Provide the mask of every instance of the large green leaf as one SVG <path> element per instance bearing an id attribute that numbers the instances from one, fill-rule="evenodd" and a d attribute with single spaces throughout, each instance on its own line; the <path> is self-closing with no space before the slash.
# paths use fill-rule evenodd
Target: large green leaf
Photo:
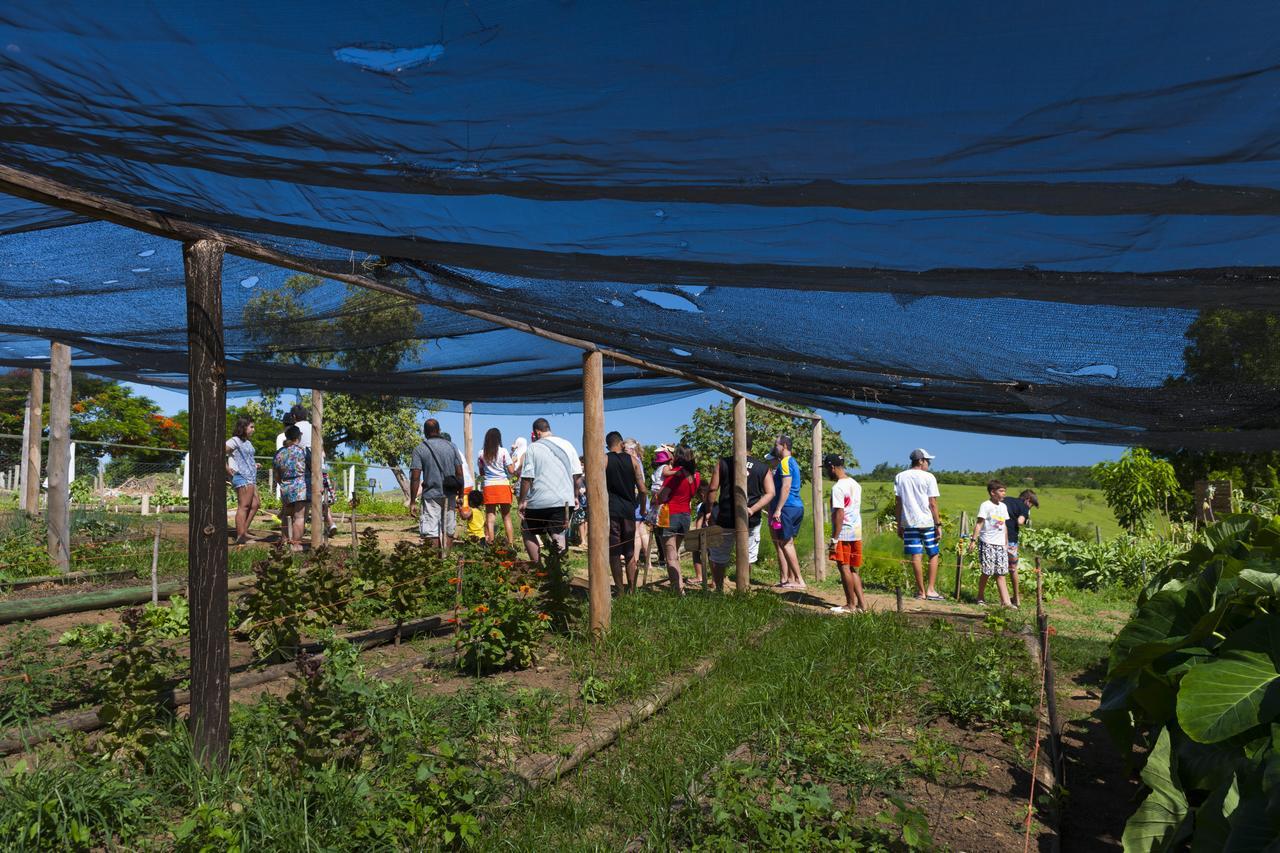
<path id="1" fill-rule="evenodd" d="M 1257 594 L 1280 597 L 1280 573 L 1275 572 L 1263 571 L 1256 569 L 1244 569 L 1239 573 L 1238 582 L 1240 591 L 1247 594 Z"/>
<path id="2" fill-rule="evenodd" d="M 1126 823 L 1122 839 L 1125 853 L 1170 850 L 1186 835 L 1188 820 L 1188 803 L 1183 793 L 1173 780 L 1173 760 L 1168 729 L 1163 728 L 1141 774 L 1141 780 L 1151 791 Z"/>
<path id="3" fill-rule="evenodd" d="M 1219 660 L 1194 667 L 1182 679 L 1177 702 L 1178 722 L 1189 737 L 1203 743 L 1214 743 L 1244 732 L 1273 718 L 1280 709 L 1280 693 L 1277 689 L 1280 677 L 1270 655 L 1263 651 L 1234 649 L 1225 652 Z"/>
<path id="4" fill-rule="evenodd" d="M 1122 628 L 1112 645 L 1108 677 L 1113 678 L 1137 672 L 1160 656 L 1202 638 L 1193 634 L 1204 618 L 1213 612 L 1217 579 L 1217 570 L 1208 570 L 1190 582 L 1171 582 L 1142 606 L 1136 616 Z"/>
<path id="5" fill-rule="evenodd" d="M 1229 819 L 1239 804 L 1238 782 L 1233 776 L 1228 779 L 1211 792 L 1200 807 L 1195 810 L 1194 831 L 1190 846 L 1191 853 L 1218 853 L 1224 849 L 1231 831 Z"/>
<path id="6" fill-rule="evenodd" d="M 1231 829 L 1223 849 L 1225 853 L 1270 853 L 1280 848 L 1280 791 L 1274 791 L 1268 795 L 1255 788 L 1246 794 L 1246 786 L 1242 783 L 1240 801 L 1230 818 Z"/>

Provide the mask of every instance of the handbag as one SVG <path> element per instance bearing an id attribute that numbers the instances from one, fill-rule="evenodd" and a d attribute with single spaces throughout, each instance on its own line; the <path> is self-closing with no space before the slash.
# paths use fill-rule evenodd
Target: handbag
<path id="1" fill-rule="evenodd" d="M 442 489 L 447 496 L 455 496 L 459 494 L 464 487 L 463 480 L 451 472 L 457 467 L 449 468 L 441 464 L 438 456 L 434 448 L 428 441 L 425 443 L 434 460 L 440 468 L 442 472 Z"/>

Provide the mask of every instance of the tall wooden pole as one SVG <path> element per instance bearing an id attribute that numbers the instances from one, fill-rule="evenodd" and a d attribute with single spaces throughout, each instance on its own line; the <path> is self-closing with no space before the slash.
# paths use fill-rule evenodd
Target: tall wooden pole
<path id="1" fill-rule="evenodd" d="M 588 575 L 591 630 L 596 637 L 608 630 L 611 618 L 608 499 L 605 477 L 606 463 L 604 433 L 603 358 L 599 351 L 587 351 L 583 358 L 583 440 L 588 503 Z"/>
<path id="2" fill-rule="evenodd" d="M 311 496 L 311 545 L 314 550 L 324 544 L 327 532 L 324 519 L 323 506 L 323 473 L 324 457 L 323 434 L 323 396 L 321 391 L 313 389 L 311 407 L 311 447 L 310 470 Z"/>
<path id="3" fill-rule="evenodd" d="M 18 455 L 18 462 L 13 469 L 13 480 L 12 487 L 18 494 L 18 507 L 22 512 L 27 512 L 27 496 L 26 492 L 27 470 L 26 458 L 28 453 L 31 418 L 32 402 L 30 390 L 25 401 L 22 424 L 22 437 Z"/>
<path id="4" fill-rule="evenodd" d="M 222 266 L 224 247 L 216 241 L 200 240 L 182 246 L 186 280 L 189 359 L 190 450 L 189 567 L 191 688 L 191 726 L 195 755 L 205 765 L 225 765 L 228 757 L 229 729 L 229 639 L 228 632 L 225 437 L 226 384 L 222 310 Z"/>
<path id="5" fill-rule="evenodd" d="M 48 459 L 48 487 L 46 521 L 49 558 L 56 569 L 64 574 L 70 570 L 69 472 L 70 460 L 71 359 L 69 346 L 52 341 L 50 353 L 50 435 Z"/>
<path id="6" fill-rule="evenodd" d="M 827 568 L 827 558 L 825 530 L 825 518 L 827 514 L 824 499 L 822 452 L 823 430 L 821 418 L 814 418 L 812 429 L 812 451 L 811 455 L 812 469 L 811 483 L 812 487 L 811 498 L 813 516 L 814 544 L 814 567 L 816 580 L 821 581 L 826 578 Z"/>
<path id="7" fill-rule="evenodd" d="M 43 426 L 43 371 L 39 369 L 32 369 L 31 374 L 30 405 L 27 424 L 27 441 L 24 451 L 25 455 L 26 473 L 24 482 L 25 488 L 25 506 L 28 516 L 33 517 L 38 516 L 41 475 L 41 438 Z"/>
<path id="8" fill-rule="evenodd" d="M 473 419 L 472 402 L 463 402 L 463 430 L 464 438 L 465 470 L 470 471 L 474 470 L 476 456 L 474 448 Z M 477 482 L 474 488 L 481 488 L 481 483 Z"/>
<path id="9" fill-rule="evenodd" d="M 735 396 L 732 403 L 733 423 L 733 478 L 736 573 L 736 590 L 744 593 L 750 590 L 750 575 L 751 567 L 749 549 L 750 536 L 748 506 L 747 436 L 746 397 Z"/>

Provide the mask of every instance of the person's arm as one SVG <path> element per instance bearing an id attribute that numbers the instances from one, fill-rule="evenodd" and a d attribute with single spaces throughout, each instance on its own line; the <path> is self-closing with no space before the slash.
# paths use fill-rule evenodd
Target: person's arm
<path id="1" fill-rule="evenodd" d="M 409 515 L 416 517 L 419 511 L 417 498 L 421 481 L 421 469 L 415 468 L 411 469 L 409 499 Z"/>
<path id="2" fill-rule="evenodd" d="M 978 543 L 981 531 L 984 525 L 984 519 L 980 516 L 975 523 L 973 536 L 969 544 L 969 549 L 972 550 L 976 548 Z"/>
<path id="3" fill-rule="evenodd" d="M 637 488 L 638 496 L 638 503 L 640 514 L 644 515 L 647 511 L 648 488 L 645 482 L 643 471 L 639 461 L 636 457 L 632 456 L 631 460 Z"/>
<path id="4" fill-rule="evenodd" d="M 518 510 L 521 516 L 525 514 L 529 497 L 529 492 L 532 488 L 533 478 L 522 478 L 520 482 L 518 506 Z"/>
<path id="5" fill-rule="evenodd" d="M 234 475 L 236 472 L 231 461 L 231 457 L 234 451 L 234 446 L 229 439 L 225 446 L 225 450 L 226 460 L 224 466 L 228 475 Z"/>
<path id="6" fill-rule="evenodd" d="M 790 485 L 793 478 L 789 473 L 782 476 L 779 491 L 780 495 L 788 495 L 790 492 Z M 773 519 L 780 519 L 782 510 L 785 500 L 779 499 L 772 515 Z"/>
<path id="7" fill-rule="evenodd" d="M 831 540 L 834 542 L 837 538 L 843 526 L 844 516 L 844 510 L 840 507 L 833 507 L 831 513 L 831 525 L 832 523 Z"/>
<path id="8" fill-rule="evenodd" d="M 935 529 L 940 531 L 941 525 L 940 516 L 938 506 L 938 497 L 929 497 L 929 505 Z"/>
<path id="9" fill-rule="evenodd" d="M 762 510 L 770 504 L 776 494 L 776 489 L 771 475 L 767 475 L 764 480 L 764 488 L 760 499 L 754 504 L 748 507 L 748 516 L 752 515 Z"/>
<path id="10" fill-rule="evenodd" d="M 904 527 L 903 504 L 901 496 L 895 494 L 895 517 L 897 530 L 900 538 L 904 538 Z"/>

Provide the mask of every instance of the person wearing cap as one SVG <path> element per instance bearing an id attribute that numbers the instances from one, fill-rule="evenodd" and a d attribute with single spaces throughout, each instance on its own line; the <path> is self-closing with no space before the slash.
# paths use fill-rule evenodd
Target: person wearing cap
<path id="1" fill-rule="evenodd" d="M 1029 523 L 1031 508 L 1039 508 L 1038 497 L 1032 489 L 1025 489 L 1017 498 L 1005 497 L 1003 502 L 1008 510 L 1009 516 L 1007 523 L 1009 571 L 1013 606 L 1017 607 L 1019 603 L 1018 558 L 1018 539 L 1020 527 Z"/>
<path id="2" fill-rule="evenodd" d="M 827 454 L 823 459 L 824 472 L 833 480 L 831 495 L 831 514 L 832 536 L 830 543 L 832 558 L 838 565 L 846 600 L 844 605 L 830 608 L 833 613 L 865 612 L 866 608 L 859 571 L 862 562 L 861 487 L 846 471 L 844 458 L 838 454 Z"/>
<path id="3" fill-rule="evenodd" d="M 916 599 L 937 601 L 946 600 L 935 590 L 939 558 L 940 519 L 937 501 L 940 494 L 936 478 L 929 471 L 931 461 L 934 457 L 921 447 L 909 453 L 911 467 L 897 474 L 894 482 L 895 504 L 898 533 L 903 542 L 904 552 L 912 561 L 917 589 Z M 926 586 L 922 568 L 923 556 L 926 552 L 929 556 L 928 582 Z"/>
<path id="4" fill-rule="evenodd" d="M 770 523 L 779 564 L 780 576 L 779 588 L 802 590 L 806 588 L 806 584 L 800 572 L 798 556 L 794 541 L 803 520 L 804 510 L 801 494 L 802 474 L 799 464 L 792 454 L 792 438 L 784 434 L 777 437 L 772 454 L 777 461 L 773 474 L 775 493 L 770 514 Z"/>
<path id="5" fill-rule="evenodd" d="M 652 529 L 653 537 L 657 541 L 658 562 L 659 566 L 666 566 L 665 537 L 669 522 L 670 509 L 664 504 L 659 504 L 655 501 L 650 505 L 645 523 Z M 674 459 L 674 448 L 665 444 L 658 447 L 654 456 L 654 470 L 651 476 L 650 490 L 649 494 L 656 497 L 661 491 L 666 479 L 675 469 L 672 463 Z"/>

